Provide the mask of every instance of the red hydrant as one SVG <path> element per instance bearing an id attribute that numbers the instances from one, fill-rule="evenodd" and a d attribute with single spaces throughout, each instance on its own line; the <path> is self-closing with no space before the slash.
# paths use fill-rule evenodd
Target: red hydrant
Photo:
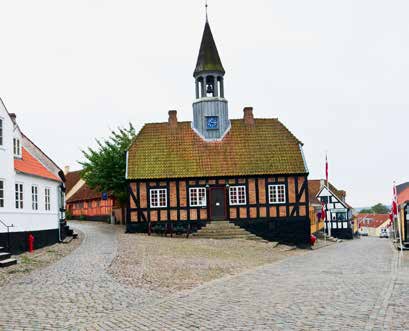
<path id="1" fill-rule="evenodd" d="M 28 237 L 28 241 L 29 251 L 30 253 L 34 251 L 34 243 L 35 239 L 33 235 L 31 234 L 30 233 Z"/>

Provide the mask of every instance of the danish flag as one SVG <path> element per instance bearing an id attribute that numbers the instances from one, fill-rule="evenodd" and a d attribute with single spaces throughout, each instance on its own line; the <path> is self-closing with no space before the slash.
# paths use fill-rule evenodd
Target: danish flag
<path id="1" fill-rule="evenodd" d="M 391 227 L 393 224 L 394 219 L 398 214 L 398 209 L 397 194 L 397 190 L 396 185 L 394 182 L 393 191 L 393 198 L 391 212 L 389 216 L 390 216 L 390 220 L 391 220 L 388 227 Z"/>
<path id="2" fill-rule="evenodd" d="M 394 194 L 392 205 L 392 212 L 394 216 L 397 216 L 398 214 L 398 204 L 396 184 L 394 182 L 393 191 L 393 196 Z"/>

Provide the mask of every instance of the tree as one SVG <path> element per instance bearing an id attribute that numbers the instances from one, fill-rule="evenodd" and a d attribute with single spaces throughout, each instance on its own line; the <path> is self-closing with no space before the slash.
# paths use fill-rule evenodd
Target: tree
<path id="1" fill-rule="evenodd" d="M 135 130 L 131 123 L 129 123 L 129 128 L 118 128 L 117 131 L 112 131 L 108 139 L 102 141 L 95 139 L 98 145 L 97 149 L 88 148 L 86 151 L 82 151 L 86 161 L 79 163 L 84 167 L 81 176 L 91 189 L 95 189 L 101 192 L 107 192 L 112 193 L 116 200 L 120 203 L 123 210 L 124 205 L 127 200 L 127 185 L 125 176 L 126 168 L 126 152 L 135 136 Z"/>
<path id="2" fill-rule="evenodd" d="M 388 214 L 390 212 L 388 208 L 384 205 L 380 203 L 377 204 L 372 207 L 373 213 L 380 214 Z"/>
<path id="3" fill-rule="evenodd" d="M 390 210 L 384 205 L 380 203 L 377 204 L 368 209 L 367 208 L 360 211 L 360 214 L 389 214 Z"/>
<path id="4" fill-rule="evenodd" d="M 372 214 L 373 212 L 372 208 L 368 208 L 370 209 L 363 209 L 358 212 L 361 214 Z"/>

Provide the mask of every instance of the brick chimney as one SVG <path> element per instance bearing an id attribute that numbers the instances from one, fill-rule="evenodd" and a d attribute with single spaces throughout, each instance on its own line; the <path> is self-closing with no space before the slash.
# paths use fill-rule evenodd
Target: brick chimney
<path id="1" fill-rule="evenodd" d="M 169 117 L 168 122 L 171 128 L 177 128 L 177 111 L 175 110 L 170 110 L 169 113 Z"/>
<path id="2" fill-rule="evenodd" d="M 17 117 L 15 113 L 10 113 L 9 115 L 13 123 L 16 124 L 16 117 Z"/>
<path id="3" fill-rule="evenodd" d="M 342 190 L 339 190 L 339 192 L 341 196 L 340 198 L 341 198 L 344 203 L 346 199 L 346 191 Z"/>
<path id="4" fill-rule="evenodd" d="M 244 110 L 244 121 L 247 126 L 254 126 L 255 124 L 255 122 L 253 114 L 253 108 L 251 107 L 245 107 Z"/>

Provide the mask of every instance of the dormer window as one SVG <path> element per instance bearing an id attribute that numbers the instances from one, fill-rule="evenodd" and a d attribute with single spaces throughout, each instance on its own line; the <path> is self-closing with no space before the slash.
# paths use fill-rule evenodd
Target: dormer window
<path id="1" fill-rule="evenodd" d="M 14 156 L 17 157 L 21 157 L 21 144 L 19 139 L 18 138 L 14 138 L 13 141 L 13 146 Z"/>

